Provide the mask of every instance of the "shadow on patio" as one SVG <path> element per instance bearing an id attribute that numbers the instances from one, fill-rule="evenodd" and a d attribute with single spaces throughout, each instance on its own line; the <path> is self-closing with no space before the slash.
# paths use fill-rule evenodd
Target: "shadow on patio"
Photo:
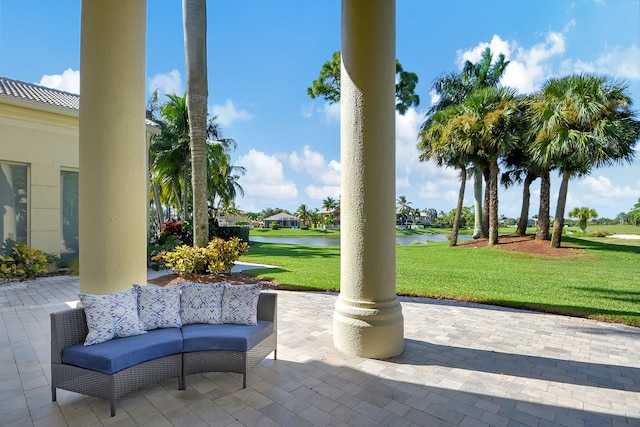
<path id="1" fill-rule="evenodd" d="M 49 313 L 66 308 L 78 292 L 78 278 L 57 277 L 28 282 L 26 289 L 0 290 L 0 424 L 45 426 L 96 425 L 200 426 L 205 425 L 289 426 L 454 425 L 640 425 L 640 337 L 635 328 L 587 320 L 507 309 L 487 310 L 482 306 L 446 301 L 428 305 L 413 299 L 401 299 L 405 321 L 406 351 L 400 356 L 384 361 L 345 356 L 332 346 L 332 318 L 336 295 L 327 293 L 279 292 L 279 330 L 278 361 L 268 358 L 248 374 L 248 388 L 243 390 L 239 374 L 206 374 L 189 376 L 187 390 L 179 391 L 175 380 L 164 381 L 131 393 L 119 399 L 117 417 L 110 418 L 109 402 L 59 390 L 57 402 L 51 402 L 49 379 Z"/>

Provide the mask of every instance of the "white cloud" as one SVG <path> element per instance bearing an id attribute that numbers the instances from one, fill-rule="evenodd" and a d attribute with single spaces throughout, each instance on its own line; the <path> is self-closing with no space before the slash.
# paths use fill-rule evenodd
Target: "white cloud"
<path id="1" fill-rule="evenodd" d="M 571 72 L 583 72 L 603 74 L 608 74 L 615 77 L 633 80 L 640 80 L 640 48 L 634 44 L 627 48 L 622 48 L 617 46 L 610 50 L 599 55 L 595 61 L 591 62 L 587 62 L 580 60 L 568 61 L 563 65 L 572 69 Z"/>
<path id="2" fill-rule="evenodd" d="M 564 54 L 566 47 L 565 38 L 570 29 L 575 25 L 575 21 L 570 21 L 561 32 L 551 31 L 547 34 L 545 41 L 528 48 L 520 46 L 514 41 L 503 40 L 499 35 L 493 35 L 491 42 L 481 42 L 476 46 L 465 51 L 461 50 L 457 52 L 456 64 L 461 69 L 465 61 L 468 60 L 474 63 L 479 61 L 485 49 L 489 46 L 495 58 L 500 54 L 504 54 L 506 60 L 510 61 L 501 80 L 502 85 L 513 87 L 523 94 L 532 92 L 538 89 L 544 81 L 553 75 L 553 59 Z"/>
<path id="3" fill-rule="evenodd" d="M 336 103 L 332 104 L 325 102 L 322 109 L 323 117 L 326 122 L 330 123 L 335 122 L 339 122 L 340 118 L 340 103 Z"/>
<path id="4" fill-rule="evenodd" d="M 301 111 L 301 116 L 306 119 L 309 119 L 315 116 L 316 114 L 320 116 L 321 120 L 327 123 L 339 123 L 340 119 L 340 103 L 331 103 L 323 101 L 320 106 L 317 106 L 317 103 L 312 101 L 312 102 L 302 106 Z"/>
<path id="5" fill-rule="evenodd" d="M 424 120 L 424 114 L 415 110 L 414 108 L 410 108 L 403 116 L 396 112 L 395 118 L 396 122 L 396 169 L 398 174 L 409 175 L 416 171 L 424 170 L 419 159 L 419 151 L 417 147 L 417 137 L 419 128 Z"/>
<path id="6" fill-rule="evenodd" d="M 209 109 L 211 110 L 213 116 L 217 116 L 217 121 L 222 127 L 229 126 L 236 121 L 250 120 L 254 117 L 250 113 L 245 110 L 237 110 L 232 100 L 227 99 L 224 105 L 215 105 Z"/>
<path id="7" fill-rule="evenodd" d="M 396 189 L 407 188 L 411 188 L 409 177 L 410 176 L 405 176 L 403 177 L 396 177 Z"/>
<path id="8" fill-rule="evenodd" d="M 295 183 L 285 179 L 282 163 L 273 156 L 268 155 L 252 148 L 245 156 L 240 157 L 236 163 L 246 169 L 246 174 L 239 179 L 239 183 L 243 188 L 246 196 L 268 199 L 294 199 L 298 196 L 298 192 Z"/>
<path id="9" fill-rule="evenodd" d="M 550 32 L 545 42 L 537 44 L 528 49 L 520 47 L 513 43 L 514 48 L 517 47 L 511 58 L 507 56 L 507 59 L 511 61 L 507 67 L 500 84 L 516 88 L 521 93 L 530 93 L 540 88 L 544 81 L 553 75 L 553 67 L 552 60 L 554 57 L 561 56 L 565 51 L 565 37 L 564 33 L 554 32 Z"/>
<path id="10" fill-rule="evenodd" d="M 309 103 L 307 104 L 302 106 L 301 111 L 301 116 L 306 119 L 312 118 L 314 109 L 314 105 L 313 103 Z"/>
<path id="11" fill-rule="evenodd" d="M 334 160 L 326 161 L 324 155 L 318 152 L 311 150 L 309 146 L 303 146 L 303 153 L 300 155 L 295 151 L 290 154 L 288 158 L 289 164 L 294 171 L 309 175 L 316 182 L 334 187 L 340 187 L 340 177 L 341 167 L 340 162 Z M 328 197 L 324 195 L 322 198 Z"/>
<path id="12" fill-rule="evenodd" d="M 601 175 L 596 177 L 588 176 L 583 179 L 579 182 L 580 187 L 585 189 L 585 199 L 588 199 L 592 201 L 600 201 L 604 199 L 609 200 L 613 198 L 628 197 L 640 197 L 640 188 L 633 188 L 627 185 L 620 187 L 615 186 L 608 177 L 607 177 Z"/>
<path id="13" fill-rule="evenodd" d="M 80 94 L 80 74 L 79 70 L 74 70 L 68 67 L 62 74 L 48 75 L 42 76 L 39 85 L 72 93 L 76 94 Z"/>
<path id="14" fill-rule="evenodd" d="M 453 190 L 448 190 L 444 195 L 444 199 L 450 203 L 448 204 L 453 206 L 452 209 L 456 206 L 458 199 L 458 197 L 459 191 Z"/>
<path id="15" fill-rule="evenodd" d="M 323 200 L 329 197 L 336 199 L 340 199 L 341 190 L 340 186 L 325 185 L 323 186 L 309 185 L 305 188 L 305 192 L 308 197 L 313 200 Z"/>
<path id="16" fill-rule="evenodd" d="M 153 93 L 157 89 L 160 95 L 169 94 L 175 94 L 180 95 L 185 94 L 180 72 L 175 69 L 166 73 L 159 73 L 148 79 L 147 83 L 149 94 Z"/>
<path id="17" fill-rule="evenodd" d="M 429 92 L 430 99 L 431 105 L 435 105 L 436 104 L 440 101 L 441 97 L 434 89 L 431 89 Z"/>
<path id="18" fill-rule="evenodd" d="M 483 52 L 489 47 L 495 59 L 501 52 L 508 60 L 512 49 L 509 42 L 501 39 L 499 35 L 494 35 L 489 43 L 485 42 L 481 42 L 475 47 L 465 51 L 461 50 L 457 51 L 456 63 L 459 69 L 461 69 L 467 60 L 473 63 L 478 62 L 482 57 Z"/>

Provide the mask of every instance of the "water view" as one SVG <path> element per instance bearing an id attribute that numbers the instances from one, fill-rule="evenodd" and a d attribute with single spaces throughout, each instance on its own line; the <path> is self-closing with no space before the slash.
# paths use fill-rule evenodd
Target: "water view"
<path id="1" fill-rule="evenodd" d="M 251 236 L 250 241 L 254 242 L 288 244 L 316 246 L 340 246 L 340 237 L 307 236 L 295 237 L 277 237 Z M 412 235 L 396 236 L 396 242 L 400 245 L 409 245 L 415 242 L 424 243 L 428 241 L 446 241 L 448 234 L 441 234 L 422 234 Z M 465 234 L 461 234 L 457 237 L 459 241 L 470 240 L 472 235 Z"/>

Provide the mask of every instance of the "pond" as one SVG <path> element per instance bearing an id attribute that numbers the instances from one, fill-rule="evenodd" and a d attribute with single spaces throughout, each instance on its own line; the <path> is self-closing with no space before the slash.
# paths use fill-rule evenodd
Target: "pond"
<path id="1" fill-rule="evenodd" d="M 251 236 L 250 241 L 254 242 L 288 244 L 316 246 L 340 246 L 340 237 L 334 237 L 313 236 L 291 237 L 277 237 L 255 236 Z M 409 245 L 415 242 L 423 243 L 429 241 L 446 241 L 448 234 L 423 234 L 396 236 L 396 242 L 400 245 Z M 459 241 L 470 240 L 473 236 L 466 234 L 461 234 L 457 237 Z"/>

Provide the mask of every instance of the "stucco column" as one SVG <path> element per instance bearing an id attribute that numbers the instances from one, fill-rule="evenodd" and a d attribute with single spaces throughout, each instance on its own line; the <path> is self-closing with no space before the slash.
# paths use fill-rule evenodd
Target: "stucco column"
<path id="1" fill-rule="evenodd" d="M 340 293 L 334 312 L 334 345 L 344 353 L 371 358 L 384 358 L 401 354 L 404 348 L 404 331 L 401 307 L 396 296 L 395 271 L 395 9 L 395 0 L 342 0 L 341 130 L 341 270 Z"/>
<path id="2" fill-rule="evenodd" d="M 80 72 L 81 76 L 79 139 L 79 234 L 80 260 L 80 291 L 89 293 L 105 294 L 131 287 L 133 283 L 146 284 L 146 192 L 145 91 L 146 0 L 83 0 L 82 7 Z"/>

